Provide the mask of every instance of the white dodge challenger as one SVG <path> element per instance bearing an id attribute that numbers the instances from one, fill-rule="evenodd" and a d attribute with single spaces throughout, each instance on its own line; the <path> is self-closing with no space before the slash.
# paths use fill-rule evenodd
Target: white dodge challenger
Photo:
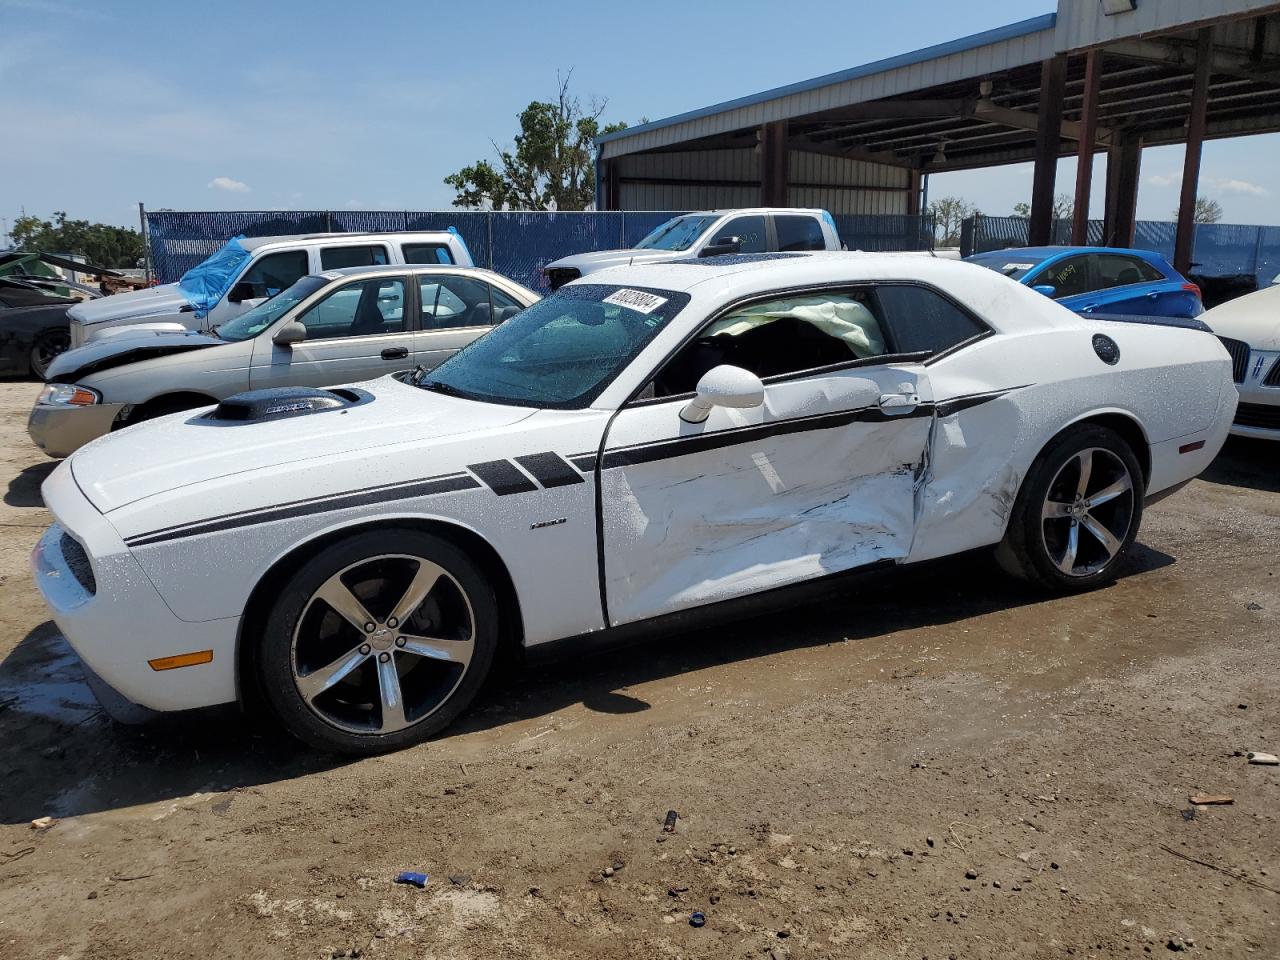
<path id="1" fill-rule="evenodd" d="M 1080 318 L 1026 287 L 978 266 L 928 258 L 835 253 L 735 256 L 609 269 L 563 287 L 429 372 L 342 388 L 262 390 L 128 428 L 90 443 L 59 466 L 42 487 L 55 521 L 32 554 L 37 583 L 101 699 L 119 715 L 262 700 L 290 732 L 320 748 L 364 754 L 415 743 L 446 726 L 472 700 L 495 659 L 518 648 L 615 631 L 785 586 L 885 564 L 905 564 L 997 544 L 1002 566 L 1045 590 L 1082 590 L 1113 577 L 1135 539 L 1145 504 L 1200 474 L 1224 443 L 1237 403 L 1229 354 L 1206 330 Z"/>

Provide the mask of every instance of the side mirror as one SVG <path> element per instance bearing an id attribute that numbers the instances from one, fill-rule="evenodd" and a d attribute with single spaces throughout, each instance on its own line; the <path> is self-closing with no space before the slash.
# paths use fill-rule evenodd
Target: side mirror
<path id="1" fill-rule="evenodd" d="M 723 236 L 716 239 L 702 249 L 699 254 L 700 257 L 707 257 L 740 253 L 742 241 L 739 236 Z"/>
<path id="2" fill-rule="evenodd" d="M 234 284 L 227 293 L 227 300 L 232 303 L 239 304 L 245 300 L 254 299 L 255 293 L 252 284 L 246 281 L 241 281 Z"/>
<path id="3" fill-rule="evenodd" d="M 1035 291 L 1047 297 L 1052 298 L 1056 295 L 1056 287 L 1049 284 L 1040 284 L 1033 287 Z"/>
<path id="4" fill-rule="evenodd" d="M 700 423 L 705 422 L 714 406 L 737 408 L 752 408 L 762 405 L 764 400 L 764 386 L 760 378 L 747 370 L 732 365 L 722 364 L 707 372 L 697 383 L 695 398 L 680 411 L 681 419 L 689 423 Z"/>
<path id="5" fill-rule="evenodd" d="M 307 329 L 300 321 L 292 320 L 283 325 L 272 337 L 274 343 L 283 346 L 291 346 L 305 340 L 307 336 Z"/>

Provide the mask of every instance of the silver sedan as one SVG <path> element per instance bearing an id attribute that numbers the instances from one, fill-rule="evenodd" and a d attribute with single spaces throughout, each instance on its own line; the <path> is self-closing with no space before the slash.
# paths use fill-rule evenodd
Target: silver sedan
<path id="1" fill-rule="evenodd" d="M 321 387 L 370 379 L 420 365 L 428 369 L 540 298 L 536 293 L 491 271 L 463 267 L 398 265 L 348 268 L 307 276 L 276 296 L 215 330 L 215 335 L 127 328 L 60 355 L 50 366 L 45 387 L 32 410 L 27 430 L 35 443 L 50 456 L 62 458 L 89 441 L 121 427 L 166 414 L 206 406 L 248 389 L 288 386 Z"/>

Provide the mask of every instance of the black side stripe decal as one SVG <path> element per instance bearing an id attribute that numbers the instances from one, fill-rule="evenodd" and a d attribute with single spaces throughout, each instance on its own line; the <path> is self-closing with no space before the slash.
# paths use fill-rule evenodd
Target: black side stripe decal
<path id="1" fill-rule="evenodd" d="M 467 468 L 499 496 L 535 491 L 537 487 L 528 477 L 508 460 L 494 460 L 473 464 L 469 464 Z"/>
<path id="2" fill-rule="evenodd" d="M 948 400 L 938 402 L 936 406 L 938 418 L 945 417 L 999 398 L 1016 390 L 1024 389 L 1029 384 L 1011 388 L 968 395 L 958 396 Z"/>
<path id="3" fill-rule="evenodd" d="M 605 451 L 602 469 L 633 465 L 767 439 L 773 437 L 818 430 L 834 429 L 856 422 L 882 422 L 933 416 L 933 404 L 920 404 L 909 413 L 893 416 L 887 415 L 876 406 L 712 432 Z"/>
<path id="4" fill-rule="evenodd" d="M 459 473 L 422 480 L 367 488 L 349 493 L 309 499 L 217 517 L 206 520 L 161 529 L 126 539 L 126 545 L 132 547 L 320 513 L 464 490 L 479 488 L 480 484 L 472 477 Z"/>
<path id="5" fill-rule="evenodd" d="M 597 455 L 594 451 L 588 453 L 569 456 L 568 460 L 583 473 L 593 473 L 596 467 Z"/>
<path id="6" fill-rule="evenodd" d="M 580 474 L 571 465 L 558 455 L 552 452 L 545 452 L 515 457 L 516 462 L 527 471 L 545 488 L 549 488 L 581 483 L 585 482 Z"/>

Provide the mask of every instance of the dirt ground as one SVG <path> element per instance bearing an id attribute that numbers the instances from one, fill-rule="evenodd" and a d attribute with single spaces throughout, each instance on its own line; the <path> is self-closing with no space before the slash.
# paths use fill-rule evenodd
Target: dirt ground
<path id="1" fill-rule="evenodd" d="M 102 717 L 30 581 L 26 556 L 48 520 L 37 489 L 51 466 L 24 435 L 36 383 L 0 383 L 0 855 L 0 956 L 7 958 L 268 957 L 980 958 L 1121 957 L 1186 950 L 1216 957 L 1280 957 L 1280 767 L 1248 765 L 1244 750 L 1280 751 L 1280 452 L 1264 443 L 1232 442 L 1207 475 L 1148 513 L 1132 568 L 1118 584 L 1086 596 L 1046 600 L 1004 580 L 986 558 L 951 560 L 843 591 L 828 600 L 590 658 L 514 671 L 491 685 L 461 724 L 434 742 L 393 755 L 347 763 L 314 755 L 235 717 L 127 729 Z M 1191 808 L 1193 792 L 1232 795 L 1233 805 Z M 430 874 L 425 890 L 392 884 L 405 868 Z M 661 829 L 669 808 L 680 815 L 673 834 Z M 46 815 L 59 821 L 43 831 L 29 822 Z"/>

